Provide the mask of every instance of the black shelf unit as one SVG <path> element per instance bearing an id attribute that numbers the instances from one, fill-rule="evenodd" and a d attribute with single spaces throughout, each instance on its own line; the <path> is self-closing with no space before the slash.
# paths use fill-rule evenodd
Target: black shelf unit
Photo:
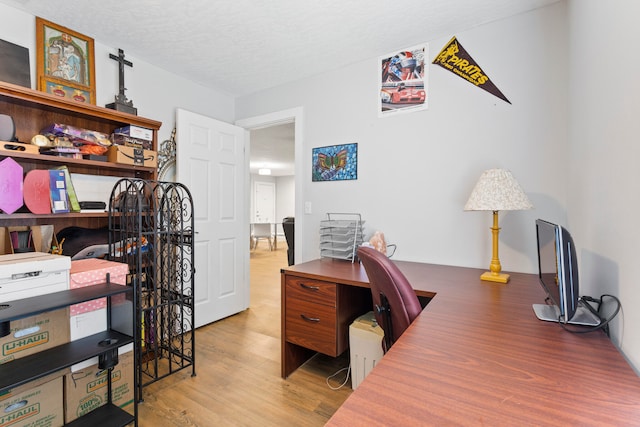
<path id="1" fill-rule="evenodd" d="M 0 393 L 64 369 L 87 359 L 116 351 L 120 347 L 136 341 L 136 337 L 111 329 L 111 297 L 124 293 L 131 294 L 135 302 L 136 296 L 131 286 L 111 285 L 108 281 L 99 285 L 57 292 L 40 296 L 0 303 L 0 325 L 5 323 L 99 298 L 107 297 L 107 330 L 90 336 L 67 343 L 0 365 Z M 137 426 L 138 403 L 134 400 L 134 411 L 133 415 L 111 404 L 111 374 L 108 373 L 108 402 L 103 406 L 68 424 L 75 426 L 123 426 L 133 423 Z M 133 389 L 137 388 L 135 375 Z M 134 345 L 134 358 L 136 349 Z M 133 311 L 131 322 L 133 323 Z"/>
<path id="2" fill-rule="evenodd" d="M 75 420 L 65 425 L 69 426 L 78 427 L 84 426 L 89 427 L 124 427 L 132 422 L 130 414 L 113 405 L 104 405 L 94 410 L 80 418 Z"/>
<path id="3" fill-rule="evenodd" d="M 136 392 L 137 400 L 143 401 L 143 387 L 190 366 L 195 377 L 194 280 L 195 271 L 194 244 L 194 213 L 192 197 L 188 189 L 180 183 L 124 178 L 114 184 L 109 203 L 109 255 L 112 260 L 129 264 L 129 281 L 136 288 L 138 304 L 136 308 L 137 332 L 141 339 L 137 341 L 136 363 L 138 388 Z"/>

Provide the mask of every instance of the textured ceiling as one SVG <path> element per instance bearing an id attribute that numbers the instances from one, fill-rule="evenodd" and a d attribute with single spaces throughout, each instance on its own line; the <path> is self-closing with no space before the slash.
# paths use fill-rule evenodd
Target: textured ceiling
<path id="1" fill-rule="evenodd" d="M 29 0 L 0 0 L 8 4 L 91 37 L 103 45 L 124 49 L 127 54 L 211 88 L 236 96 L 250 93 L 320 73 L 439 37 L 449 37 L 460 31 L 559 1 L 554 0 L 262 0 Z"/>
<path id="2" fill-rule="evenodd" d="M 240 96 L 321 73 L 440 37 L 447 37 L 479 25 L 554 3 L 561 0 L 252 0 L 20 0 L 0 0 L 2 2 L 94 38 L 100 44 L 125 50 L 126 54 L 142 60 L 207 87 L 235 96 Z M 293 174 L 293 135 L 292 124 L 251 132 L 251 172 L 256 173 L 258 167 L 265 166 L 272 168 L 274 176 Z"/>

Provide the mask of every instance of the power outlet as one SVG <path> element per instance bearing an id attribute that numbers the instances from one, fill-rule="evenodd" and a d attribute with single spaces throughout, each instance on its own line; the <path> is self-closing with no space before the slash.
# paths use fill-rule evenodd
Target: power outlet
<path id="1" fill-rule="evenodd" d="M 304 209 L 305 214 L 312 214 L 312 204 L 310 201 L 306 201 L 308 202 L 305 202 Z"/>

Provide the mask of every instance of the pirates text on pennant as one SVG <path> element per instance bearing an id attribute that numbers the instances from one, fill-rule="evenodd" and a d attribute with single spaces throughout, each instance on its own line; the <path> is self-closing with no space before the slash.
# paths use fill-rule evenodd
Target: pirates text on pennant
<path id="1" fill-rule="evenodd" d="M 445 47 L 444 47 L 433 61 L 433 64 L 437 64 L 446 69 L 503 100 L 511 105 L 511 103 L 493 83 L 480 67 L 460 44 L 454 36 Z"/>

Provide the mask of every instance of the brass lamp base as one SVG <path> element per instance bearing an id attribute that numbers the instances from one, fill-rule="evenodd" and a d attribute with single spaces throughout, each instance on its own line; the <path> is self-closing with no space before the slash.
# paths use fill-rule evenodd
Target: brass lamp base
<path id="1" fill-rule="evenodd" d="M 496 282 L 503 283 L 508 283 L 510 278 L 509 274 L 501 273 L 495 273 L 488 271 L 481 275 L 481 280 Z"/>

